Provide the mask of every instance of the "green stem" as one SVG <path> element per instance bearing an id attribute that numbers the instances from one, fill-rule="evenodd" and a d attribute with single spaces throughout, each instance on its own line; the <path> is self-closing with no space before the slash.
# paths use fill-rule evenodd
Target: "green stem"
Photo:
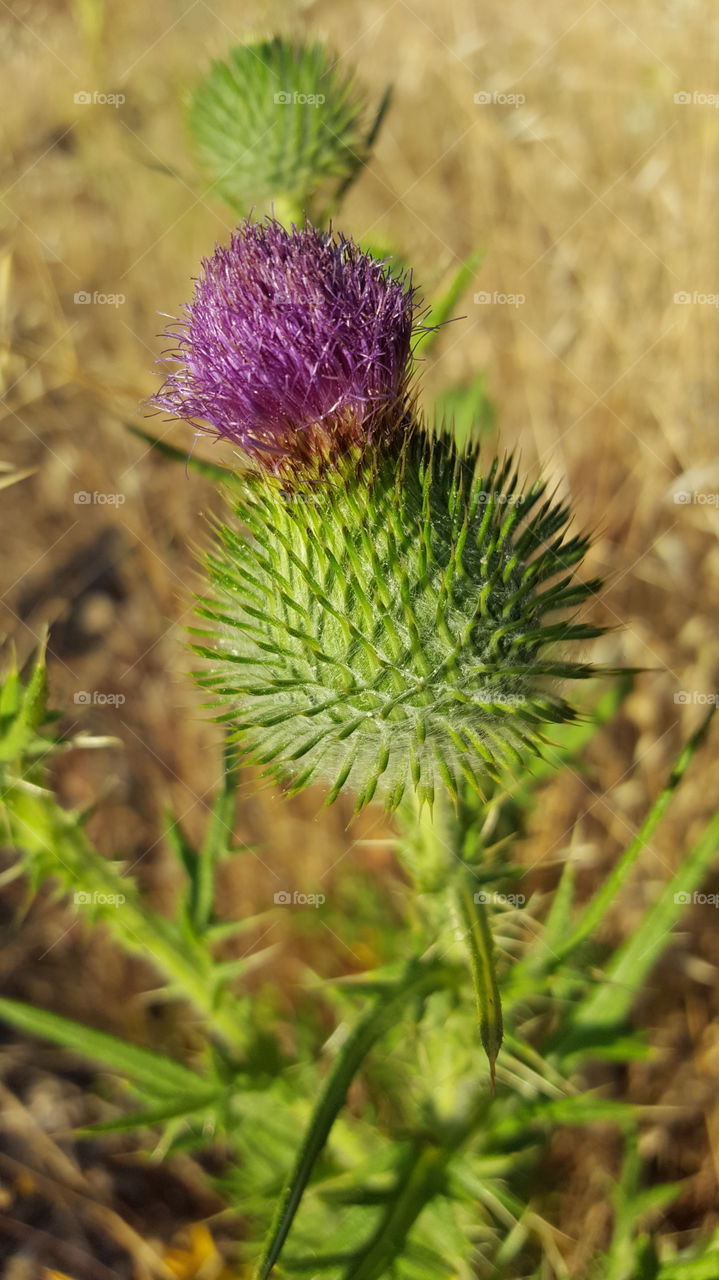
<path id="1" fill-rule="evenodd" d="M 441 1187 L 446 1167 L 453 1153 L 441 1146 L 426 1145 L 418 1150 L 413 1149 L 399 1194 L 392 1202 L 373 1240 L 357 1265 L 353 1264 L 346 1273 L 347 1280 L 376 1280 L 389 1274 L 388 1266 L 402 1254 L 403 1247 L 409 1232 L 427 1203 L 435 1197 Z"/>
<path id="2" fill-rule="evenodd" d="M 454 890 L 456 906 L 464 931 L 464 940 L 468 950 L 479 1018 L 480 1038 L 488 1058 L 493 1089 L 495 1085 L 495 1065 L 503 1037 L 503 1024 L 501 998 L 496 969 L 496 961 L 489 913 L 491 909 L 487 901 L 476 901 L 473 890 L 476 883 L 463 868 Z"/>
<path id="3" fill-rule="evenodd" d="M 256 1273 L 257 1280 L 266 1280 L 278 1259 L 288 1235 L 316 1162 L 326 1142 L 338 1114 L 344 1104 L 349 1087 L 364 1059 L 377 1040 L 392 1027 L 413 1000 L 442 983 L 444 977 L 436 965 L 425 965 L 412 962 L 403 981 L 391 988 L 391 996 L 383 994 L 359 1021 L 345 1041 L 316 1104 L 285 1189 L 277 1208 Z"/>
<path id="4" fill-rule="evenodd" d="M 485 1121 L 491 1101 L 483 1090 L 467 1108 L 464 1116 L 450 1124 L 433 1140 L 421 1139 L 413 1145 L 398 1172 L 396 1190 L 372 1238 L 344 1273 L 343 1280 L 378 1280 L 393 1273 L 392 1266 L 404 1253 L 405 1243 L 412 1228 L 428 1204 L 446 1190 L 447 1169 L 477 1129 Z"/>
<path id="5" fill-rule="evenodd" d="M 468 864 L 467 857 L 470 850 L 473 862 L 476 858 L 486 811 L 474 802 L 462 801 L 455 807 L 449 795 L 443 795 L 438 802 L 432 829 L 435 846 L 435 868 L 439 860 L 438 850 L 444 855 L 443 885 L 448 893 L 452 912 L 458 923 L 468 956 L 478 1012 L 480 1039 L 488 1058 L 493 1089 L 495 1085 L 495 1066 L 503 1036 L 502 1010 L 491 924 L 492 907 L 490 893 L 476 893 L 480 884 L 486 883 L 486 877 L 481 879 Z"/>

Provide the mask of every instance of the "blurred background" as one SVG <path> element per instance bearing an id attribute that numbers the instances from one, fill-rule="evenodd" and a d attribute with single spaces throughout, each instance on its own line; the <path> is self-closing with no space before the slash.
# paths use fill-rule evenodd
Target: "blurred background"
<path id="1" fill-rule="evenodd" d="M 231 45 L 278 32 L 327 41 L 376 102 L 388 82 L 395 96 L 371 165 L 347 198 L 341 229 L 402 254 L 429 299 L 474 249 L 484 250 L 484 263 L 424 370 L 423 402 L 429 414 L 442 389 L 469 384 L 482 370 L 497 417 L 486 447 L 519 448 L 526 472 L 543 471 L 572 502 L 578 525 L 597 531 L 588 572 L 608 576 L 594 616 L 614 629 L 592 652 L 600 659 L 647 668 L 615 722 L 594 741 L 582 774 L 565 772 L 546 794 L 521 853 L 529 874 L 549 885 L 570 845 L 588 888 L 600 880 L 664 781 L 680 745 L 718 688 L 719 460 L 716 443 L 718 276 L 715 229 L 719 176 L 719 10 L 698 0 L 527 5 L 526 0 L 267 3 L 22 0 L 2 7 L 2 192 L 0 196 L 0 460 L 31 474 L 1 494 L 0 633 L 26 659 L 51 621 L 51 691 L 63 728 L 112 735 L 118 743 L 98 753 L 68 753 L 57 766 L 55 784 L 66 805 L 99 804 L 89 828 L 103 851 L 122 854 L 156 904 L 171 903 L 176 874 L 161 834 L 167 807 L 199 839 L 221 768 L 221 740 L 192 685 L 184 629 L 190 622 L 195 548 L 217 498 L 204 479 L 150 451 L 124 424 L 138 422 L 185 451 L 231 463 L 231 452 L 140 408 L 160 382 L 161 329 L 190 296 L 198 261 L 231 232 L 232 219 L 196 167 L 183 125 L 187 90 Z M 8 1277 L 32 1276 L 14 1256 L 39 1223 L 53 1236 L 53 1202 L 81 1167 L 88 1188 L 109 1188 L 118 1218 L 98 1229 L 127 1249 L 118 1221 L 191 1255 L 184 1228 L 214 1209 L 189 1160 L 158 1170 L 97 1142 L 78 1149 L 52 1136 L 84 1120 L 84 1078 L 57 1051 L 7 1038 L 0 1049 L 6 1115 L 19 1106 L 23 1124 L 2 1120 L 0 1215 Z M 664 1179 L 687 1178 L 686 1190 L 661 1227 L 679 1237 L 715 1225 L 719 1168 L 719 917 L 715 906 L 692 906 L 636 1018 L 650 1028 L 655 1056 L 610 1078 L 615 1095 L 661 1106 L 645 1137 L 645 1155 Z M 240 872 L 229 868 L 222 909 L 229 917 L 264 908 L 278 889 L 365 902 L 364 884 L 385 877 L 389 918 L 402 897 L 382 814 L 321 809 L 317 794 L 288 802 L 249 770 L 242 782 L 237 837 L 253 849 Z M 123 959 L 101 930 L 85 931 L 45 892 L 28 908 L 26 888 L 15 882 L 1 905 L 3 991 L 147 1043 L 180 1043 L 179 1013 L 139 997 L 153 982 L 143 965 Z M 599 1132 L 591 1150 L 568 1129 L 556 1135 L 546 1173 L 558 1244 L 575 1276 L 607 1228 L 606 1178 L 617 1169 L 611 1136 Z M 288 1009 L 304 962 L 325 977 L 360 971 L 378 959 L 378 925 L 370 909 L 355 911 L 350 938 L 300 911 L 278 912 L 270 934 L 279 951 L 255 982 L 277 984 Z M 716 732 L 692 773 L 610 925 L 614 937 L 627 936 L 716 803 Z M 23 1173 L 23 1142 L 50 1163 L 49 1187 Z M 56 1267 L 73 1273 L 58 1244 Z"/>

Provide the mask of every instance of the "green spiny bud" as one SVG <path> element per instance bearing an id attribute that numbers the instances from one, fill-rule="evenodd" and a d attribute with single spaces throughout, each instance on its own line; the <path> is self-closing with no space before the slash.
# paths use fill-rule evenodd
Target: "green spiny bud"
<path id="1" fill-rule="evenodd" d="M 280 477 L 264 472 L 244 478 L 231 492 L 232 518 L 218 525 L 217 548 L 207 557 L 212 589 L 199 610 L 212 624 L 200 633 L 212 639 L 197 650 L 212 662 L 199 681 L 209 688 L 247 756 L 289 780 L 293 791 L 323 781 L 332 801 L 345 787 L 355 793 L 358 809 L 376 796 L 392 809 L 409 790 L 430 804 L 438 785 L 457 795 L 467 779 L 481 791 L 483 777 L 500 778 L 541 748 L 543 726 L 575 715 L 558 691 L 559 681 L 592 675 L 592 667 L 566 659 L 565 646 L 599 632 L 566 616 L 600 586 L 597 581 L 575 582 L 572 573 L 588 547 L 584 536 L 567 536 L 568 508 L 547 495 L 544 483 L 522 487 L 511 459 L 481 472 L 476 447 L 460 449 L 448 434 L 415 429 L 393 451 L 368 449 L 332 471 L 297 479 L 289 492 Z"/>
<path id="2" fill-rule="evenodd" d="M 347 182 L 364 162 L 366 149 L 362 123 L 364 104 L 347 75 L 341 74 L 322 45 L 304 46 L 278 39 L 232 48 L 226 61 L 217 61 L 195 91 L 190 104 L 189 124 L 205 167 L 228 204 L 242 212 L 274 203 L 277 212 L 287 211 L 295 221 L 307 211 L 315 192 L 329 181 Z"/>

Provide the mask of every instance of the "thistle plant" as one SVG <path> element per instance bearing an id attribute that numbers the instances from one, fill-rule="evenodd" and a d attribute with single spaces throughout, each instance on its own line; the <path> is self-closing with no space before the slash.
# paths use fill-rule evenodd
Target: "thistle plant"
<path id="1" fill-rule="evenodd" d="M 85 832 L 85 814 L 64 810 L 50 789 L 46 761 L 65 749 L 104 743 L 61 739 L 49 729 L 43 656 L 25 677 L 11 663 L 0 683 L 0 806 L 7 846 L 18 855 L 6 878 L 25 873 L 33 889 L 51 882 L 72 911 L 109 928 L 119 949 L 146 957 L 164 998 L 179 1001 L 193 1025 L 187 1063 L 14 1000 L 0 999 L 0 1017 L 11 1026 L 79 1052 L 122 1078 L 123 1090 L 102 1089 L 106 1118 L 81 1136 L 137 1132 L 154 1156 L 213 1148 L 217 1187 L 243 1230 L 232 1260 L 257 1280 L 308 1275 L 335 1280 L 567 1280 L 569 1272 L 553 1243 L 539 1161 L 557 1127 L 613 1124 L 625 1150 L 604 1247 L 590 1259 L 585 1280 L 714 1280 L 719 1237 L 681 1251 L 652 1234 L 652 1215 L 678 1198 L 679 1184 L 646 1185 L 638 1140 L 646 1111 L 584 1087 L 587 1071 L 648 1056 L 648 1037 L 631 1025 L 631 1012 L 693 889 L 701 885 L 719 845 L 719 816 L 708 822 L 628 939 L 613 949 L 596 938 L 706 737 L 713 710 L 682 749 L 664 786 L 605 881 L 581 903 L 570 857 L 553 892 L 516 907 L 514 850 L 553 773 L 575 768 L 632 685 L 627 671 L 598 698 L 587 695 L 596 670 L 581 649 L 599 630 L 577 615 L 601 584 L 581 574 L 588 538 L 570 529 L 571 511 L 538 480 L 524 482 L 512 457 L 493 457 L 475 437 L 493 421 L 481 378 L 443 393 L 437 416 L 422 409 L 416 368 L 480 263 L 473 255 L 428 310 L 408 275 L 326 224 L 371 149 L 388 97 L 365 135 L 363 98 L 323 49 L 274 40 L 233 50 L 195 90 L 189 117 L 200 155 L 221 194 L 242 214 L 265 204 L 275 216 L 240 222 L 230 241 L 203 262 L 192 299 L 169 332 L 166 379 L 151 403 L 233 448 L 228 468 L 193 457 L 189 465 L 222 482 L 224 507 L 211 521 L 193 644 L 202 661 L 197 677 L 226 731 L 222 778 L 198 849 L 170 814 L 164 834 L 182 881 L 170 917 L 153 910 L 118 858 L 103 858 Z M 309 1019 L 289 1017 L 272 993 L 248 995 L 243 980 L 268 952 L 232 954 L 233 941 L 266 918 L 222 921 L 216 916 L 220 864 L 246 854 L 234 837 L 237 788 L 246 761 L 273 775 L 287 794 L 312 786 L 319 800 L 382 805 L 393 815 L 402 928 L 391 918 L 386 885 L 361 876 L 349 911 L 330 905 L 331 932 L 351 935 L 354 916 L 370 921 L 378 941 L 376 966 L 333 982 L 308 971 Z M 186 461 L 183 451 L 153 440 L 162 453 Z"/>
<path id="2" fill-rule="evenodd" d="M 240 477 L 229 489 L 230 520 L 218 524 L 215 550 L 207 558 L 211 589 L 199 606 L 208 623 L 199 650 L 211 663 L 199 681 L 210 689 L 244 756 L 279 774 L 292 792 L 319 781 L 330 803 L 346 790 L 359 808 L 376 799 L 395 810 L 406 799 L 438 808 L 437 839 L 459 864 L 475 819 L 465 798 L 522 769 L 526 756 L 541 750 L 544 727 L 574 718 L 559 684 L 593 674 L 591 666 L 572 658 L 572 646 L 598 631 L 568 617 L 600 584 L 573 579 L 587 546 L 584 536 L 567 536 L 568 508 L 548 497 L 544 484 L 522 485 L 511 459 L 482 468 L 476 447 L 458 447 L 447 429 L 429 430 L 408 395 L 412 335 L 418 331 L 416 292 L 351 243 L 309 226 L 288 231 L 273 222 L 241 224 L 230 244 L 207 261 L 182 325 L 176 363 L 154 403 L 233 441 L 241 452 Z M 479 1011 L 480 1033 L 493 1072 L 503 1033 L 490 924 L 466 880 L 456 885 L 456 907 L 467 933 Z"/>

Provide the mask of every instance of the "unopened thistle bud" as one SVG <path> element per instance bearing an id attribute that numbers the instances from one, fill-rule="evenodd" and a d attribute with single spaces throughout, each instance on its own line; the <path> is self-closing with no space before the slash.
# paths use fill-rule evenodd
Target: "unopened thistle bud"
<path id="1" fill-rule="evenodd" d="M 204 261 L 194 296 L 178 326 L 168 334 L 178 344 L 166 359 L 175 366 L 152 404 L 237 444 L 243 452 L 278 470 L 345 456 L 371 442 L 377 445 L 397 437 L 406 424 L 412 337 L 418 331 L 416 294 L 410 282 L 392 275 L 387 267 L 346 238 L 308 226 L 288 231 L 275 221 L 241 223 L 227 247 L 218 247 L 210 259 Z"/>
<path id="2" fill-rule="evenodd" d="M 217 61 L 195 91 L 190 104 L 189 123 L 203 165 L 220 194 L 241 214 L 259 206 L 268 211 L 270 204 L 295 210 L 295 217 L 308 212 L 329 185 L 348 184 L 366 158 L 365 105 L 352 80 L 321 45 L 304 45 L 279 38 L 233 48 L 225 61 Z"/>
<path id="3" fill-rule="evenodd" d="M 231 518 L 218 527 L 218 546 L 207 559 L 212 589 L 200 607 L 209 624 L 200 650 L 211 664 L 201 677 L 248 757 L 288 780 L 292 791 L 318 781 L 333 800 L 345 787 L 355 794 L 358 809 L 375 797 L 393 809 L 409 791 L 430 804 L 438 786 L 458 795 L 466 779 L 481 790 L 483 777 L 499 778 L 520 768 L 527 754 L 540 749 L 545 726 L 575 715 L 559 691 L 562 682 L 592 674 L 592 668 L 568 659 L 566 646 L 598 632 L 568 617 L 599 585 L 574 581 L 572 573 L 587 549 L 584 537 L 567 535 L 568 508 L 548 497 L 543 483 L 523 487 L 511 462 L 495 463 L 482 473 L 476 449 L 459 450 L 449 435 L 413 428 L 404 437 L 362 453 L 287 491 L 281 479 L 265 469 L 230 488 Z"/>

